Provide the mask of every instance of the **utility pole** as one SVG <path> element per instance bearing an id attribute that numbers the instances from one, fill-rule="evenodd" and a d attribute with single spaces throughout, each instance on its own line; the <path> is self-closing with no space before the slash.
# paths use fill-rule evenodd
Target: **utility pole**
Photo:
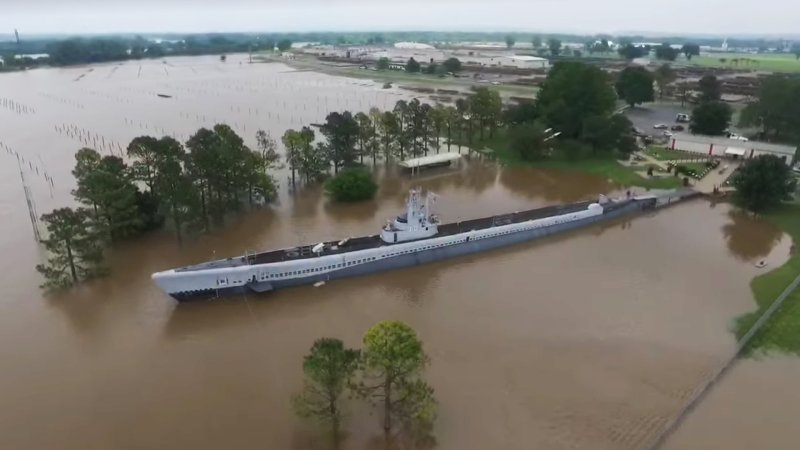
<path id="1" fill-rule="evenodd" d="M 38 215 L 33 198 L 25 177 L 23 168 L 17 155 L 17 161 L 24 192 L 30 219 L 33 230 L 34 236 L 37 242 L 43 242 L 39 228 Z"/>

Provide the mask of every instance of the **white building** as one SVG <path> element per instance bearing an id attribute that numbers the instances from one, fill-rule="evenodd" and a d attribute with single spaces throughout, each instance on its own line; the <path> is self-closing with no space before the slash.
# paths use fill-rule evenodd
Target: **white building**
<path id="1" fill-rule="evenodd" d="M 508 66 L 523 69 L 546 69 L 549 65 L 549 61 L 545 58 L 523 55 L 511 55 L 505 57 L 502 63 L 503 66 Z"/>
<path id="2" fill-rule="evenodd" d="M 678 133 L 671 138 L 668 144 L 671 149 L 693 152 L 713 156 L 725 156 L 742 158 L 746 159 L 766 154 L 774 155 L 783 159 L 786 164 L 792 164 L 797 156 L 798 148 L 794 146 L 768 143 L 757 141 L 744 141 L 722 137 L 706 136 Z"/>
<path id="3" fill-rule="evenodd" d="M 399 42 L 394 44 L 394 48 L 401 49 L 426 50 L 431 50 L 435 48 L 432 45 L 414 42 Z"/>

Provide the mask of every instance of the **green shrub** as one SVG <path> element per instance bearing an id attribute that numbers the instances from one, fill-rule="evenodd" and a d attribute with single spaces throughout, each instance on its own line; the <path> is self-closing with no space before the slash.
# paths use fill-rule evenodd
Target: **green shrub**
<path id="1" fill-rule="evenodd" d="M 343 201 L 347 202 L 354 201 L 366 200 L 374 197 L 378 187 L 369 171 L 359 168 L 345 169 L 335 177 L 328 180 L 325 185 L 325 190 L 330 197 L 337 201 Z"/>

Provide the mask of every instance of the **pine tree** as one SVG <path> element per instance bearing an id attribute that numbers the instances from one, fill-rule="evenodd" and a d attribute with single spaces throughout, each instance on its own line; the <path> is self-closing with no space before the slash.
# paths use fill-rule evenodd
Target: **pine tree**
<path id="1" fill-rule="evenodd" d="M 81 203 L 92 207 L 96 220 L 103 225 L 108 236 L 113 240 L 119 240 L 140 233 L 142 224 L 137 203 L 137 194 L 138 190 L 134 184 L 129 169 L 120 157 L 112 156 L 106 156 L 98 160 L 96 151 L 89 149 L 81 149 L 76 156 L 77 163 L 73 173 L 76 177 L 78 188 L 72 193 Z"/>
<path id="2" fill-rule="evenodd" d="M 103 255 L 103 243 L 102 234 L 94 225 L 92 218 L 92 213 L 84 209 L 61 208 L 42 216 L 41 220 L 46 224 L 48 232 L 48 238 L 43 242 L 49 253 L 47 264 L 36 265 L 36 269 L 46 278 L 42 288 L 50 290 L 56 290 L 76 284 L 81 281 L 103 274 L 106 270 L 102 267 Z"/>

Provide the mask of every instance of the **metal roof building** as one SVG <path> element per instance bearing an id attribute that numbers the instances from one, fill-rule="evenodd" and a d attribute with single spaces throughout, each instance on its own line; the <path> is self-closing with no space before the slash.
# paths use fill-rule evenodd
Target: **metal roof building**
<path id="1" fill-rule="evenodd" d="M 705 154 L 712 156 L 732 156 L 750 158 L 764 154 L 771 154 L 782 158 L 788 164 L 793 164 L 800 157 L 796 146 L 755 141 L 746 141 L 721 137 L 677 133 L 671 137 L 668 146 L 673 149 Z"/>

